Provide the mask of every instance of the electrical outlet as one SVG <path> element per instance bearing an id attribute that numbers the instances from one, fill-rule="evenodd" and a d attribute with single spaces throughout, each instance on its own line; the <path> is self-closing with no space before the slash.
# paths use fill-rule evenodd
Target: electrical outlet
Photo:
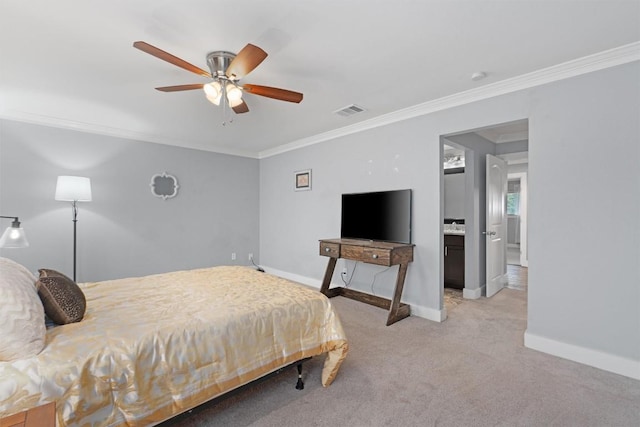
<path id="1" fill-rule="evenodd" d="M 248 259 L 249 261 L 253 261 L 253 253 L 249 253 L 248 255 Z"/>
<path id="2" fill-rule="evenodd" d="M 236 260 L 236 254 L 237 253 L 233 252 L 231 254 L 231 260 Z"/>
<path id="3" fill-rule="evenodd" d="M 348 271 L 346 267 L 343 267 L 342 271 L 342 275 L 347 275 Z"/>

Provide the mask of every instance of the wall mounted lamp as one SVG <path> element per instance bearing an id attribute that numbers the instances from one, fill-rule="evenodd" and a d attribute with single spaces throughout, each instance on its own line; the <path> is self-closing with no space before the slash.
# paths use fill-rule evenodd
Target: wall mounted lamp
<path id="1" fill-rule="evenodd" d="M 0 216 L 0 218 L 13 219 L 11 225 L 4 232 L 0 238 L 0 248 L 21 248 L 28 247 L 29 245 L 24 229 L 20 226 L 20 222 L 18 217 L 8 216 Z"/>
<path id="2" fill-rule="evenodd" d="M 76 281 L 76 253 L 77 249 L 76 238 L 76 229 L 78 209 L 77 202 L 88 202 L 92 200 L 91 187 L 90 179 L 85 177 L 71 176 L 58 176 L 57 181 L 55 197 L 55 201 L 67 201 L 72 203 L 73 238 L 73 280 Z"/>

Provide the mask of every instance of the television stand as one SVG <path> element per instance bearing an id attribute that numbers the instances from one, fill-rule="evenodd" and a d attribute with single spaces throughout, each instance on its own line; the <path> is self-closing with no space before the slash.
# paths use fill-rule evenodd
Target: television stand
<path id="1" fill-rule="evenodd" d="M 413 261 L 413 245 L 377 241 L 353 239 L 322 239 L 320 243 L 320 255 L 330 257 L 320 291 L 329 298 L 341 296 L 389 310 L 389 314 L 386 325 L 388 326 L 410 315 L 410 305 L 400 302 L 407 270 L 408 264 Z M 329 288 L 338 258 L 360 261 L 365 263 L 386 266 L 399 265 L 393 299 L 389 299 L 369 294 L 344 287 Z"/>

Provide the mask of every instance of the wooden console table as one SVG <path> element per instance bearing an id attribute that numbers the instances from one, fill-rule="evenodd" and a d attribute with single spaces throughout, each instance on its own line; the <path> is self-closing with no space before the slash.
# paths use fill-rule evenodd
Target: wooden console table
<path id="1" fill-rule="evenodd" d="M 347 239 L 322 239 L 320 243 L 320 255 L 330 257 L 320 291 L 329 298 L 340 295 L 388 310 L 389 314 L 386 325 L 388 326 L 410 315 L 410 305 L 400 302 L 407 270 L 408 264 L 413 261 L 413 245 L 365 240 Z M 353 260 L 371 264 L 386 266 L 399 265 L 394 294 L 392 300 L 343 287 L 329 288 L 336 264 L 338 258 Z"/>

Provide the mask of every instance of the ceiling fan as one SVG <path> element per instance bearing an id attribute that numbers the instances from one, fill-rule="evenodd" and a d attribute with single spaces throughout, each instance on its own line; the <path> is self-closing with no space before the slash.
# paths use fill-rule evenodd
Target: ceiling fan
<path id="1" fill-rule="evenodd" d="M 203 89 L 208 100 L 216 105 L 228 106 L 237 114 L 249 112 L 249 108 L 242 98 L 243 92 L 289 102 L 300 103 L 303 98 L 303 93 L 273 87 L 249 84 L 240 85 L 239 81 L 257 67 L 268 56 L 265 51 L 254 45 L 248 44 L 237 54 L 225 51 L 215 51 L 208 54 L 206 58 L 210 72 L 204 70 L 152 45 L 142 41 L 135 41 L 132 46 L 142 51 L 193 73 L 214 79 L 210 83 L 190 84 L 171 86 L 159 87 L 155 89 L 164 92 L 172 92 L 199 89 Z"/>

